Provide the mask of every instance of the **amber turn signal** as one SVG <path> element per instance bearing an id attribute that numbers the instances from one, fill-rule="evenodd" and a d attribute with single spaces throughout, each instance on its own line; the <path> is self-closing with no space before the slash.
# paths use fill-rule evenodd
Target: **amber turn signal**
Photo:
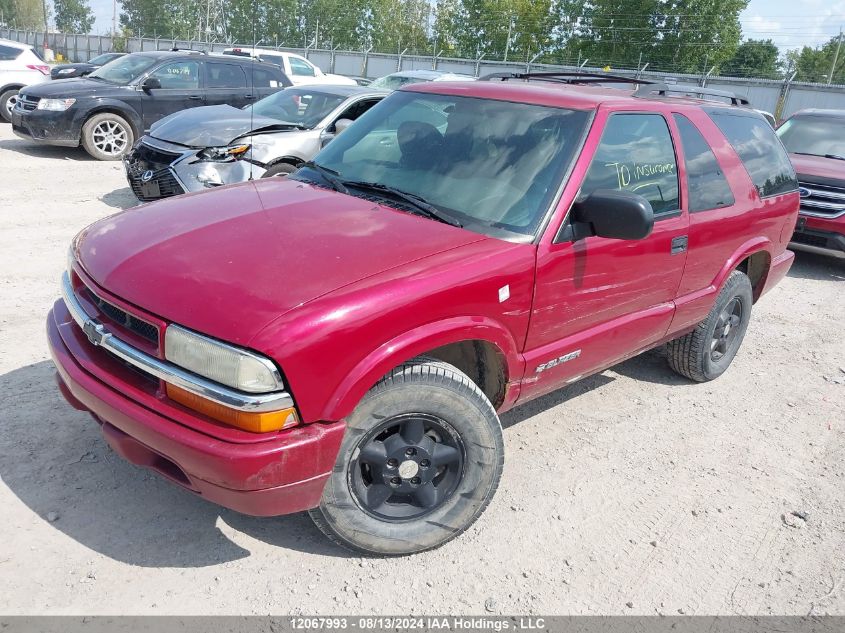
<path id="1" fill-rule="evenodd" d="M 235 410 L 194 394 L 172 384 L 166 383 L 166 391 L 168 398 L 182 405 L 219 421 L 250 432 L 261 433 L 280 430 L 292 427 L 299 423 L 298 417 L 294 408 L 262 413 L 254 413 Z"/>

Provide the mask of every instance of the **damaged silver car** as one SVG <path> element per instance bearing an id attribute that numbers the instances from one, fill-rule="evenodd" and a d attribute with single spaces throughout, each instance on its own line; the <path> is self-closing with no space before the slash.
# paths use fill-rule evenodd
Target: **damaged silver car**
<path id="1" fill-rule="evenodd" d="M 287 88 L 242 109 L 226 105 L 200 107 L 175 113 L 154 124 L 147 135 L 141 138 L 124 159 L 127 178 L 134 193 L 142 202 L 261 177 L 284 176 L 315 156 L 322 147 L 383 98 L 388 92 L 355 86 L 330 86 L 320 85 Z"/>

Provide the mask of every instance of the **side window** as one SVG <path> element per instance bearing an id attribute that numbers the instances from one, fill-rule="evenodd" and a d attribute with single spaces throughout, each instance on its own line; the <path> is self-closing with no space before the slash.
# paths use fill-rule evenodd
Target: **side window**
<path id="1" fill-rule="evenodd" d="M 197 89 L 199 86 L 199 63 L 192 60 L 185 60 L 166 64 L 153 71 L 150 76 L 159 79 L 162 89 L 179 89 L 184 90 Z"/>
<path id="2" fill-rule="evenodd" d="M 247 85 L 246 76 L 242 68 L 238 65 L 207 61 L 206 63 L 207 75 L 207 88 L 245 88 Z"/>
<path id="3" fill-rule="evenodd" d="M 679 130 L 684 155 L 689 193 L 689 211 L 694 212 L 715 209 L 733 205 L 735 200 L 729 185 L 716 158 L 709 145 L 695 125 L 686 116 L 675 114 L 674 118 Z"/>
<path id="4" fill-rule="evenodd" d="M 770 197 L 797 190 L 798 184 L 794 169 L 784 148 L 771 126 L 765 120 L 752 116 L 735 113 L 726 109 L 723 111 L 710 111 L 709 115 L 725 136 L 738 154 L 761 198 Z"/>
<path id="5" fill-rule="evenodd" d="M 254 85 L 255 88 L 280 88 L 285 86 L 276 75 L 265 69 L 248 66 L 246 69 L 247 81 L 247 85 Z"/>
<path id="6" fill-rule="evenodd" d="M 362 115 L 377 103 L 379 102 L 379 99 L 370 99 L 357 102 L 349 107 L 338 116 L 337 119 L 349 119 L 354 121 Z"/>
<path id="7" fill-rule="evenodd" d="M 21 55 L 23 51 L 20 49 L 12 47 L 0 45 L 0 61 L 9 61 L 17 59 L 17 57 Z"/>
<path id="8" fill-rule="evenodd" d="M 587 195 L 598 189 L 624 190 L 639 194 L 650 202 L 656 216 L 679 211 L 679 191 L 676 159 L 670 131 L 664 118 L 657 114 L 615 114 L 608 119 L 602 138 L 581 189 L 581 195 Z"/>
<path id="9" fill-rule="evenodd" d="M 313 66 L 303 60 L 294 57 L 290 57 L 289 60 L 292 74 L 299 76 L 315 76 L 315 72 Z"/>

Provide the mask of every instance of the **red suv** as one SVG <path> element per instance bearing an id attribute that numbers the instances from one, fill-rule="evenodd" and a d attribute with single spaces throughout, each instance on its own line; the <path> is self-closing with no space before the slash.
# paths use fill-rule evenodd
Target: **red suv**
<path id="1" fill-rule="evenodd" d="M 155 203 L 101 220 L 82 231 L 72 244 L 62 292 L 47 320 L 49 339 L 63 394 L 76 408 L 91 411 L 110 445 L 126 458 L 217 504 L 253 515 L 274 515 L 309 510 L 316 524 L 337 543 L 370 554 L 406 554 L 436 547 L 464 531 L 482 512 L 497 489 L 504 459 L 499 413 L 665 343 L 672 368 L 694 381 L 713 380 L 729 367 L 747 330 L 753 303 L 784 277 L 794 257 L 787 249 L 799 208 L 798 184 L 787 154 L 766 120 L 749 108 L 667 96 L 665 85 L 630 90 L 559 83 L 586 80 L 557 75 L 459 83 L 437 82 L 403 88 L 374 107 L 301 169 L 286 179 L 264 179 Z"/>
<path id="2" fill-rule="evenodd" d="M 791 244 L 794 248 L 837 257 L 845 259 L 845 110 L 805 110 L 797 113 L 787 120 L 777 131 L 788 152 L 797 171 L 800 186 L 801 208 L 797 225 Z"/>

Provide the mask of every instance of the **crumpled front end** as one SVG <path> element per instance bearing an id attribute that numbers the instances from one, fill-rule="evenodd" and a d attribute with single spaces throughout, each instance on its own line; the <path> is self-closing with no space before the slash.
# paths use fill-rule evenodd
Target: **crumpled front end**
<path id="1" fill-rule="evenodd" d="M 212 160 L 203 156 L 205 150 L 187 147 L 144 136 L 124 159 L 127 178 L 134 194 L 140 200 L 145 202 L 173 196 L 246 181 L 251 178 L 260 178 L 265 172 L 264 168 L 240 157 L 229 156 Z"/>

